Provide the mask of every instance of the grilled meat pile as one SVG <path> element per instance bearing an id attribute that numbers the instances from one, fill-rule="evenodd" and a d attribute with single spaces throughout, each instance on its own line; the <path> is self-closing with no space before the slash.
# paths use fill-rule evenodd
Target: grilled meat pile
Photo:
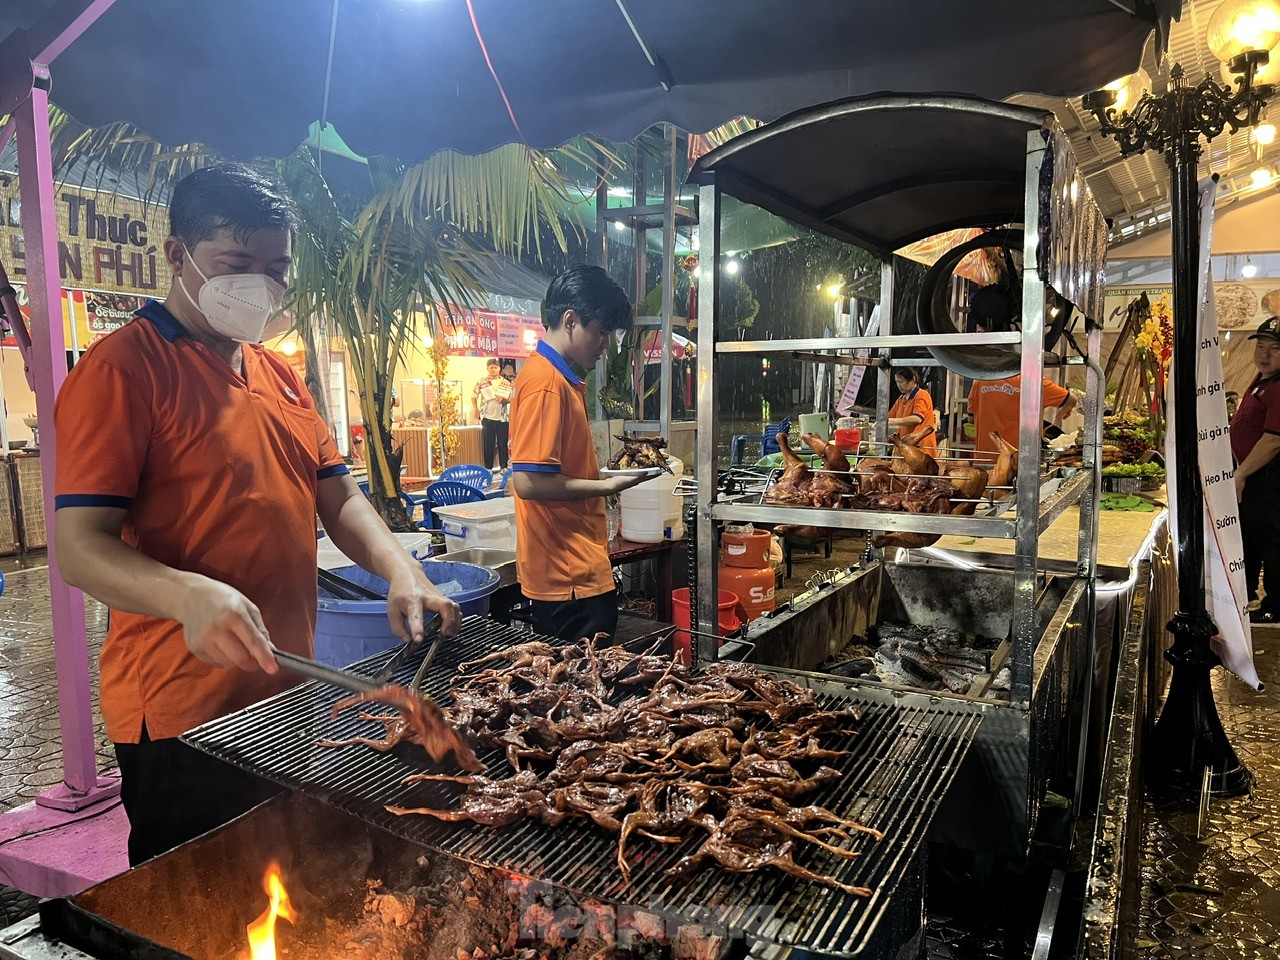
<path id="1" fill-rule="evenodd" d="M 795 862 L 799 851 L 813 847 L 841 860 L 858 856 L 848 846 L 855 833 L 882 834 L 824 808 L 803 803 L 804 798 L 841 777 L 823 762 L 847 753 L 832 746 L 832 738 L 852 735 L 861 716 L 855 711 L 822 711 L 812 692 L 737 663 L 715 664 L 696 675 L 676 660 L 583 641 L 567 647 L 531 642 L 461 665 L 449 718 L 482 745 L 503 749 L 514 772 L 502 779 L 479 775 L 418 774 L 405 781 L 448 781 L 466 786 L 456 805 L 450 809 L 389 807 L 390 812 L 501 827 L 529 817 L 555 826 L 570 818 L 586 819 L 617 836 L 616 860 L 623 876 L 629 878 L 628 845 L 637 834 L 666 844 L 697 836 L 698 846 L 674 867 L 676 874 L 689 874 L 711 861 L 734 873 L 771 868 L 862 896 L 871 892 Z"/>
<path id="2" fill-rule="evenodd" d="M 607 463 L 607 469 L 614 470 L 623 469 L 658 468 L 672 474 L 665 451 L 667 444 L 666 438 L 658 436 L 644 438 L 615 437 L 623 444 L 623 450 Z"/>

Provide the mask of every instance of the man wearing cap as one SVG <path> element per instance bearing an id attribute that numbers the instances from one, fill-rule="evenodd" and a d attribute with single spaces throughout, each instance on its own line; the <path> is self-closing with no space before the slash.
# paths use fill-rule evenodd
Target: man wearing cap
<path id="1" fill-rule="evenodd" d="M 1239 501 L 1246 573 L 1250 601 L 1256 600 L 1261 572 L 1265 595 L 1259 607 L 1250 614 L 1253 623 L 1280 623 L 1280 512 L 1276 505 L 1280 498 L 1280 318 L 1273 316 L 1264 321 L 1250 339 L 1255 341 L 1254 360 L 1258 373 L 1239 401 L 1239 406 L 1230 426 L 1230 438 L 1236 466 L 1235 483 Z"/>

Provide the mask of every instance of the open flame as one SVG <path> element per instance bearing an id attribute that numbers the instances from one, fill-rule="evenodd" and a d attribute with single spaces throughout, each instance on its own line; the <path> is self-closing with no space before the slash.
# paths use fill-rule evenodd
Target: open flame
<path id="1" fill-rule="evenodd" d="M 277 863 L 271 862 L 263 879 L 263 887 L 269 898 L 268 907 L 258 919 L 248 925 L 247 930 L 250 952 L 250 960 L 277 960 L 277 953 L 275 943 L 275 930 L 277 918 L 283 918 L 291 923 L 295 922 L 297 915 L 290 901 Z"/>

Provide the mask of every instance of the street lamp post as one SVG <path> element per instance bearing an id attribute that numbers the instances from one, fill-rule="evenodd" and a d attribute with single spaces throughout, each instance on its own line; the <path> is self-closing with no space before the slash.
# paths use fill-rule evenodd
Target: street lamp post
<path id="1" fill-rule="evenodd" d="M 1256 125 L 1274 87 L 1256 82 L 1259 71 L 1269 63 L 1269 50 L 1280 42 L 1280 8 L 1274 0 L 1224 0 L 1209 23 L 1209 42 L 1214 54 L 1226 63 L 1235 83 L 1234 89 L 1208 77 L 1195 86 L 1189 85 L 1179 64 L 1171 67 L 1168 90 L 1160 94 L 1147 93 L 1142 72 L 1085 97 L 1085 105 L 1099 120 L 1103 133 L 1117 140 L 1122 156 L 1154 149 L 1164 154 L 1170 169 L 1172 224 L 1174 340 L 1173 344 L 1175 439 L 1181 456 L 1197 448 L 1196 400 L 1198 343 L 1196 308 L 1199 291 L 1198 261 L 1200 237 L 1197 190 L 1200 137 L 1211 140 L 1223 132 Z M 1148 771 L 1153 781 L 1172 787 L 1199 791 L 1205 769 L 1210 770 L 1212 790 L 1223 796 L 1246 792 L 1253 777 L 1235 754 L 1218 717 L 1211 686 L 1211 670 L 1221 663 L 1210 642 L 1217 630 L 1206 608 L 1204 580 L 1204 513 L 1199 470 L 1180 472 L 1175 509 L 1177 518 L 1178 610 L 1168 626 L 1174 642 L 1165 655 L 1173 666 L 1169 694 L 1148 747 Z"/>

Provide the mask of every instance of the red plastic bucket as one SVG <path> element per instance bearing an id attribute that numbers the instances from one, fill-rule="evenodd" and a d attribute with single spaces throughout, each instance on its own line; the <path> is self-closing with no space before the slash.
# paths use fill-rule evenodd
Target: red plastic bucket
<path id="1" fill-rule="evenodd" d="M 834 433 L 834 443 L 841 451 L 847 454 L 856 454 L 861 440 L 860 430 L 856 428 L 837 428 Z"/>
<path id="2" fill-rule="evenodd" d="M 673 639 L 673 649 L 687 666 L 690 662 L 690 635 L 687 631 L 691 626 L 690 607 L 690 592 L 688 588 L 680 588 L 673 591 L 672 598 L 673 619 L 676 626 L 686 628 L 675 632 Z M 741 624 L 746 621 L 746 615 L 737 595 L 727 590 L 718 590 L 718 620 L 720 636 L 724 636 L 737 630 Z"/>

